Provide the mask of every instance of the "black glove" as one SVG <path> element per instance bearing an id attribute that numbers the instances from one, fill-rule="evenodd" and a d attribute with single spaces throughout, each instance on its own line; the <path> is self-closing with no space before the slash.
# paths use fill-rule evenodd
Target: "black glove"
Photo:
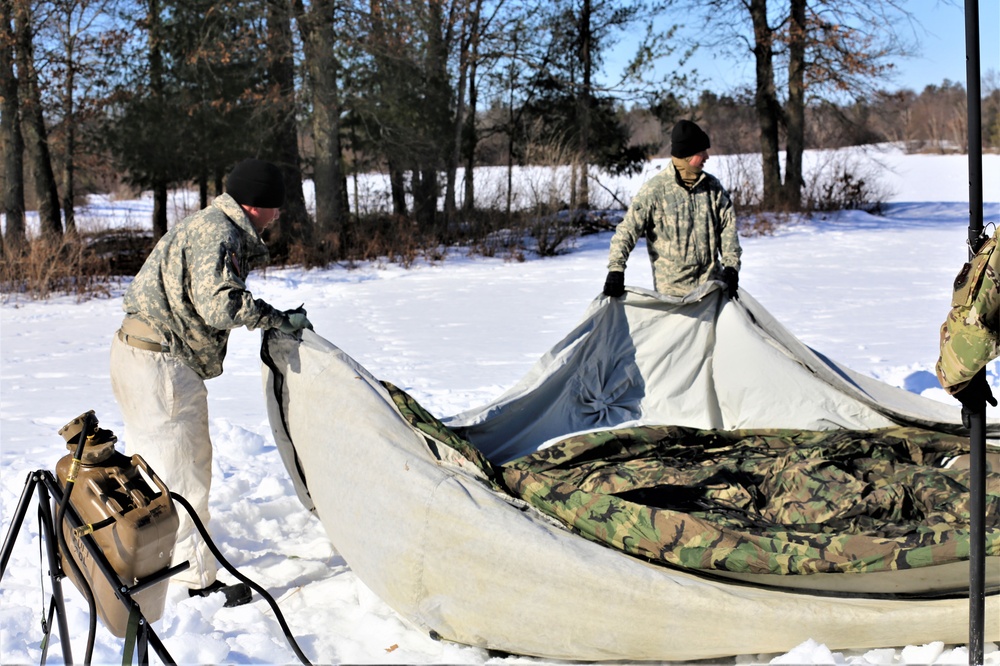
<path id="1" fill-rule="evenodd" d="M 987 402 L 994 407 L 998 404 L 985 378 L 985 374 L 980 370 L 964 388 L 954 394 L 954 397 L 962 403 L 962 424 L 967 428 L 971 427 L 971 414 L 983 411 Z"/>
<path id="2" fill-rule="evenodd" d="M 610 271 L 607 276 L 603 291 L 606 296 L 618 298 L 624 294 L 624 272 L 620 271 Z"/>
<path id="3" fill-rule="evenodd" d="M 739 273 L 734 267 L 724 267 L 722 274 L 722 280 L 725 282 L 727 290 L 727 295 L 732 299 L 738 299 L 738 291 Z"/>

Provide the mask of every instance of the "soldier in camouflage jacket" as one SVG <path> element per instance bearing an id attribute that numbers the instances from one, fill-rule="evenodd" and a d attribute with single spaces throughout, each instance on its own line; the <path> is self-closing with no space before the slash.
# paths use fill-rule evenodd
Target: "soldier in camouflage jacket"
<path id="1" fill-rule="evenodd" d="M 996 407 L 997 403 L 981 369 L 1000 353 L 1000 253 L 997 249 L 997 235 L 995 230 L 993 237 L 986 241 L 972 260 L 964 265 L 955 281 L 951 310 L 941 328 L 940 343 L 940 356 L 936 367 L 938 379 L 947 392 L 955 396 L 963 405 L 963 421 L 968 425 L 968 413 L 981 411 L 986 400 Z"/>
<path id="2" fill-rule="evenodd" d="M 633 199 L 623 220 L 618 226 L 611 242 L 604 294 L 617 298 L 624 292 L 624 275 L 627 259 L 640 237 L 645 237 L 653 272 L 655 290 L 664 294 L 681 297 L 710 280 L 724 280 L 730 297 L 736 297 L 741 253 L 734 208 L 729 196 L 717 178 L 701 170 L 708 159 L 709 138 L 695 123 L 682 119 L 672 130 L 671 163 L 642 187 Z"/>
<path id="3" fill-rule="evenodd" d="M 260 299 L 255 299 L 247 289 L 245 280 L 250 268 L 265 265 L 269 257 L 268 250 L 238 202 L 228 193 L 218 197 L 207 207 L 174 226 L 156 246 L 126 292 L 123 305 L 127 315 L 148 325 L 158 333 L 156 340 L 206 380 L 221 375 L 230 330 L 244 326 L 251 330 L 280 327 L 286 315 Z"/>
<path id="4" fill-rule="evenodd" d="M 181 221 L 160 239 L 126 292 L 123 303 L 126 315 L 112 342 L 111 365 L 112 386 L 124 419 L 127 454 L 140 454 L 171 490 L 186 498 L 206 526 L 209 522 L 208 501 L 212 467 L 212 447 L 208 424 L 207 391 L 204 380 L 221 375 L 230 331 L 235 328 L 264 329 L 277 328 L 289 334 L 311 326 L 303 310 L 283 312 L 250 294 L 245 281 L 251 268 L 266 263 L 269 253 L 260 235 L 277 217 L 285 196 L 282 175 L 275 165 L 258 160 L 245 160 L 234 168 L 226 182 L 227 193 L 219 196 L 206 208 Z M 250 589 L 242 583 L 227 586 L 216 580 L 216 561 L 198 534 L 186 511 L 181 511 L 173 564 L 189 561 L 189 568 L 173 578 L 190 588 L 192 597 L 224 592 L 227 607 L 250 601 Z"/>

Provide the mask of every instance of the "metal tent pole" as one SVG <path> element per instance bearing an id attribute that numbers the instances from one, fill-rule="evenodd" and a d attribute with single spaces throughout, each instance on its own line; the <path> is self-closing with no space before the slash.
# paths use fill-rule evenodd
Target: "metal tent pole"
<path id="1" fill-rule="evenodd" d="M 969 666 L 981 666 L 984 662 L 985 568 L 985 497 L 986 493 L 985 424 L 985 399 L 970 416 L 970 513 L 969 636 Z M 980 47 L 978 0 L 965 0 L 965 26 L 966 30 L 969 188 L 969 217 L 968 238 L 971 256 L 981 246 L 983 226 L 983 203 L 981 122 Z M 985 373 L 985 367 L 978 372 Z"/>

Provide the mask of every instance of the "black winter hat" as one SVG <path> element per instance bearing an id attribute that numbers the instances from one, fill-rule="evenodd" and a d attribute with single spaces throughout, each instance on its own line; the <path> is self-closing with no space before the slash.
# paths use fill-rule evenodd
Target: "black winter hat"
<path id="1" fill-rule="evenodd" d="M 694 122 L 687 120 L 680 120 L 674 127 L 671 134 L 671 155 L 680 158 L 687 158 L 709 148 L 711 144 L 708 135 Z"/>
<path id="2" fill-rule="evenodd" d="M 235 166 L 229 175 L 226 182 L 226 192 L 240 204 L 250 206 L 264 208 L 279 208 L 284 204 L 285 194 L 283 179 L 280 169 L 274 164 L 258 159 L 251 158 L 244 160 Z"/>

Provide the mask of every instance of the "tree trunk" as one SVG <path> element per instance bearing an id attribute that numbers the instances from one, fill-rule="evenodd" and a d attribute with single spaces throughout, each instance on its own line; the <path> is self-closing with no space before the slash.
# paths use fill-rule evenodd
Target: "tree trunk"
<path id="1" fill-rule="evenodd" d="M 515 135 L 515 75 L 514 68 L 512 64 L 509 69 L 508 103 L 507 136 L 507 178 L 506 201 L 506 221 L 509 226 L 512 221 L 512 200 L 513 180 L 512 176 L 513 170 Z M 515 62 L 518 54 L 519 43 L 515 32 L 513 49 Z"/>
<path id="2" fill-rule="evenodd" d="M 579 126 L 579 163 L 580 172 L 578 184 L 579 188 L 579 196 L 577 202 L 577 209 L 589 209 L 589 143 L 591 124 L 592 71 L 593 67 L 591 48 L 592 44 L 592 19 L 591 0 L 583 0 L 580 23 L 580 51 L 583 83 L 579 98 L 580 121 Z M 578 211 L 574 209 L 571 213 L 574 217 Z"/>
<path id="3" fill-rule="evenodd" d="M 271 241 L 272 257 L 281 260 L 288 258 L 290 246 L 296 243 L 308 245 L 312 242 L 311 223 L 305 204 L 302 183 L 296 114 L 294 48 L 292 29 L 292 0 L 269 0 L 267 17 L 269 73 L 273 87 L 277 87 L 277 100 L 274 109 L 276 115 L 272 141 L 269 151 L 282 172 L 285 189 L 285 201 Z M 297 11 L 302 6 L 300 1 L 295 3 Z"/>
<path id="4" fill-rule="evenodd" d="M 463 131 L 465 127 L 465 102 L 466 84 L 470 66 L 470 49 L 472 37 L 472 32 L 475 28 L 475 19 L 468 15 L 462 21 L 462 28 L 459 37 L 459 81 L 456 87 L 456 107 L 453 126 L 453 142 L 452 149 L 447 156 L 446 171 L 445 218 L 446 225 L 455 222 L 457 206 L 456 201 L 457 170 L 461 157 Z"/>
<path id="5" fill-rule="evenodd" d="M 199 195 L 199 204 L 202 209 L 208 206 L 209 193 L 208 192 L 208 175 L 203 171 L 198 175 L 197 180 Z"/>
<path id="6" fill-rule="evenodd" d="M 159 0 L 149 0 L 148 28 L 149 32 L 148 36 L 150 77 L 150 93 L 154 100 L 162 100 L 164 96 L 163 72 L 164 74 L 161 39 L 161 21 Z M 159 174 L 154 177 L 152 186 L 154 202 L 152 217 L 153 239 L 157 240 L 166 234 L 168 225 L 167 214 L 167 199 L 168 183 L 165 176 Z"/>
<path id="7" fill-rule="evenodd" d="M 801 206 L 801 196 L 803 184 L 803 157 L 805 146 L 805 99 L 806 39 L 807 35 L 806 16 L 806 0 L 791 0 L 791 6 L 789 36 L 789 70 L 788 97 L 786 111 L 786 156 L 785 179 L 783 190 L 783 205 L 790 210 L 799 210 Z"/>
<path id="8" fill-rule="evenodd" d="M 407 210 L 405 180 L 405 175 L 402 167 L 391 158 L 388 160 L 388 165 L 390 180 L 391 196 L 393 207 L 393 214 L 398 217 L 405 217 L 408 215 Z"/>
<path id="9" fill-rule="evenodd" d="M 153 186 L 153 231 L 154 239 L 158 239 L 167 233 L 167 211 L 168 191 L 167 184 L 159 183 Z"/>
<path id="10" fill-rule="evenodd" d="M 6 215 L 5 250 L 19 253 L 26 245 L 24 185 L 23 174 L 24 144 L 19 122 L 18 82 L 14 74 L 14 51 L 15 39 L 12 27 L 12 0 L 0 0 L 0 95 L 2 102 L 0 109 L 0 146 L 3 158 L 2 193 L 2 212 Z"/>
<path id="11" fill-rule="evenodd" d="M 471 31 L 471 49 L 468 82 L 468 104 L 471 111 L 467 113 L 464 132 L 462 137 L 461 146 L 465 152 L 465 159 L 463 212 L 467 214 L 473 211 L 475 207 L 475 195 L 474 178 L 475 156 L 477 142 L 476 111 L 478 100 L 478 90 L 476 82 L 479 54 L 479 29 L 482 4 L 482 0 L 476 0 L 476 6 L 473 17 L 473 27 Z"/>
<path id="12" fill-rule="evenodd" d="M 779 155 L 779 140 L 780 108 L 775 91 L 773 63 L 773 32 L 767 23 L 767 0 L 750 0 L 750 9 L 755 39 L 754 51 L 756 76 L 755 107 L 758 122 L 763 174 L 763 205 L 767 208 L 772 208 L 781 201 L 781 179 Z"/>
<path id="13" fill-rule="evenodd" d="M 414 216 L 421 230 L 433 230 L 437 221 L 437 200 L 439 191 L 438 172 L 433 168 L 425 168 L 418 171 L 414 170 L 412 174 L 414 210 Z"/>
<path id="14" fill-rule="evenodd" d="M 335 44 L 334 15 L 337 8 L 335 0 L 314 0 L 310 9 L 304 16 L 300 13 L 300 28 L 305 55 L 305 66 L 312 88 L 312 106 L 311 125 L 314 142 L 314 175 L 316 210 L 315 215 L 317 231 L 341 246 L 345 240 L 347 210 L 345 206 L 345 183 L 340 140 L 340 121 L 341 105 L 337 78 L 341 66 L 334 55 Z"/>
<path id="15" fill-rule="evenodd" d="M 570 196 L 569 206 L 570 216 L 575 215 L 579 204 L 579 188 L 578 184 L 579 168 L 579 153 L 573 155 L 572 161 L 569 166 L 570 172 L 570 188 L 569 186 Z"/>
<path id="16" fill-rule="evenodd" d="M 33 53 L 33 39 L 30 2 L 26 0 L 13 0 L 18 74 L 21 88 L 21 118 L 36 188 L 41 231 L 43 235 L 61 236 L 63 232 L 58 191 L 53 170 Z"/>
<path id="17" fill-rule="evenodd" d="M 75 77 L 75 70 L 74 55 L 71 47 L 67 49 L 67 59 L 68 63 L 63 95 L 63 108 L 65 143 L 62 174 L 62 205 L 66 231 L 69 234 L 76 234 L 75 213 L 75 150 L 76 146 L 74 89 Z"/>
<path id="18" fill-rule="evenodd" d="M 420 187 L 414 186 L 414 214 L 423 231 L 436 231 L 438 223 L 444 219 L 437 212 L 440 189 L 439 172 L 446 170 L 453 151 L 451 145 L 454 140 L 451 103 L 456 95 L 449 84 L 448 59 L 452 35 L 453 16 L 444 17 L 444 3 L 440 0 L 433 0 L 427 3 L 426 44 L 422 65 L 424 80 L 422 88 L 425 103 L 420 118 L 418 131 L 423 135 L 417 165 L 421 173 L 419 179 Z"/>

